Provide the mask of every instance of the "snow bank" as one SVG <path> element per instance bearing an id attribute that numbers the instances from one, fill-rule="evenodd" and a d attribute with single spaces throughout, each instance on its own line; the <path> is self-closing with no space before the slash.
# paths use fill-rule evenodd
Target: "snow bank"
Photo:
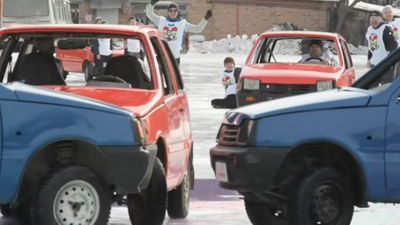
<path id="1" fill-rule="evenodd" d="M 193 53 L 210 54 L 220 53 L 231 54 L 248 54 L 258 37 L 258 35 L 254 34 L 249 37 L 249 36 L 245 34 L 241 36 L 233 36 L 229 34 L 227 37 L 219 40 L 205 41 L 205 37 L 201 35 L 196 35 L 190 36 L 190 47 L 189 52 Z M 286 55 L 295 55 L 299 54 L 298 49 L 298 45 L 292 42 L 286 44 L 282 44 L 279 46 L 280 52 Z M 304 28 L 288 23 L 285 23 L 273 26 L 271 29 L 267 30 L 269 32 L 279 31 L 296 30 L 305 30 Z M 357 48 L 352 45 L 349 46 L 351 54 L 367 54 L 366 47 L 362 46 Z"/>

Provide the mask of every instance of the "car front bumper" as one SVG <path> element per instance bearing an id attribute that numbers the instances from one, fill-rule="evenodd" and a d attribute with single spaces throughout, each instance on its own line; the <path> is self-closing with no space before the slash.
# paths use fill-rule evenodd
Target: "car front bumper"
<path id="1" fill-rule="evenodd" d="M 226 165 L 226 179 L 219 179 L 220 186 L 227 189 L 233 189 L 242 192 L 256 192 L 269 190 L 273 184 L 273 182 L 284 160 L 290 151 L 290 148 L 279 148 L 257 147 L 237 147 L 217 145 L 210 150 L 211 163 L 215 173 L 221 172 L 216 170 L 216 164 L 222 165 Z"/>
<path id="2" fill-rule="evenodd" d="M 157 152 L 157 145 L 149 145 L 145 147 L 139 146 L 135 146 L 101 147 L 100 149 L 105 155 L 107 159 L 105 178 L 109 184 L 115 185 L 115 189 L 117 193 L 123 195 L 128 194 L 137 193 L 148 186 L 152 173 Z"/>
<path id="3" fill-rule="evenodd" d="M 259 90 L 244 90 L 242 89 L 237 92 L 237 100 L 238 106 L 242 106 L 260 102 L 268 101 L 281 98 L 292 96 L 296 95 L 305 94 L 317 91 L 317 86 L 314 84 L 261 84 Z"/>

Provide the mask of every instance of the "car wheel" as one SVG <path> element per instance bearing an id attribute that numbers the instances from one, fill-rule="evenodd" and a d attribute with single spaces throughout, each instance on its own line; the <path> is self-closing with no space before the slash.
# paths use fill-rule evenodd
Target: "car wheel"
<path id="1" fill-rule="evenodd" d="M 45 183 L 39 191 L 34 207 L 34 214 L 35 224 L 47 224 L 52 225 L 56 224 L 63 225 L 75 224 L 86 225 L 106 225 L 109 219 L 112 193 L 98 176 L 87 168 L 75 166 L 64 168 L 53 174 Z"/>
<path id="2" fill-rule="evenodd" d="M 191 171 L 191 166 L 189 162 L 187 174 L 184 177 L 181 183 L 176 189 L 169 192 L 168 193 L 168 214 L 170 218 L 183 218 L 187 217 L 189 211 L 190 199 L 190 195 L 191 183 L 190 179 Z"/>
<path id="3" fill-rule="evenodd" d="M 93 77 L 93 68 L 92 64 L 89 61 L 85 61 L 83 65 L 83 69 L 85 80 L 86 81 L 88 81 L 92 79 Z"/>
<path id="4" fill-rule="evenodd" d="M 338 171 L 332 168 L 320 168 L 304 178 L 292 193 L 294 194 L 289 201 L 288 211 L 290 224 L 303 225 L 315 224 L 334 225 L 350 225 L 354 208 L 354 203 L 349 181 L 346 177 L 341 175 Z"/>
<path id="5" fill-rule="evenodd" d="M 31 202 L 20 202 L 18 206 L 17 207 L 13 209 L 13 213 L 19 225 L 30 225 L 35 224 L 32 222 L 33 214 L 33 208 Z"/>
<path id="6" fill-rule="evenodd" d="M 167 198 L 167 187 L 164 169 L 162 164 L 158 158 L 155 162 L 150 182 L 147 188 L 142 191 L 141 193 L 128 195 L 128 209 L 129 215 L 132 225 L 162 225 L 165 217 Z"/>
<path id="7" fill-rule="evenodd" d="M 253 225 L 286 225 L 287 223 L 286 221 L 274 215 L 274 211 L 272 207 L 268 204 L 267 203 L 259 202 L 253 200 L 249 200 L 249 199 L 245 197 L 244 204 L 245 202 L 245 208 L 249 219 Z"/>
<path id="8" fill-rule="evenodd" d="M 0 210 L 1 214 L 5 217 L 9 217 L 13 216 L 13 212 L 9 205 L 7 204 L 1 204 L 0 206 Z"/>

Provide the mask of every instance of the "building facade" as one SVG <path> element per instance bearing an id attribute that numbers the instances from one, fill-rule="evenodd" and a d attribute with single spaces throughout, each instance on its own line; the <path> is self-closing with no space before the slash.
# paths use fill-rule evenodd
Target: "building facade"
<path id="1" fill-rule="evenodd" d="M 72 12 L 76 22 L 83 23 L 90 23 L 97 17 L 101 17 L 109 23 L 112 24 L 128 24 L 130 17 L 139 17 L 146 21 L 145 10 L 145 6 L 151 1 L 147 0 L 72 0 L 71 3 Z M 189 0 L 177 0 L 173 2 L 177 3 L 185 16 L 186 16 L 187 12 L 187 7 Z"/>
<path id="2" fill-rule="evenodd" d="M 248 34 L 246 35 L 258 34 L 266 31 L 276 24 L 291 23 L 309 30 L 327 31 L 331 30 L 331 21 L 330 21 L 332 10 L 340 0 L 249 0 L 191 0 L 189 6 L 188 21 L 199 21 L 208 9 L 212 9 L 214 16 L 210 21 L 204 33 L 207 39 L 218 39 L 226 37 L 227 34 L 237 35 Z"/>

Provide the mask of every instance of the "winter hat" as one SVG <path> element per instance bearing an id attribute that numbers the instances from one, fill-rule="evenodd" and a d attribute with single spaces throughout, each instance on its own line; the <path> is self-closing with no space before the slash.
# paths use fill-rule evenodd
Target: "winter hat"
<path id="1" fill-rule="evenodd" d="M 229 64 L 227 63 L 231 63 L 235 64 L 235 62 L 233 58 L 231 57 L 226 57 L 224 60 L 224 65 Z"/>
<path id="2" fill-rule="evenodd" d="M 377 16 L 383 18 L 383 16 L 381 12 L 379 11 L 373 11 L 370 13 L 370 17 L 375 16 Z"/>
<path id="3" fill-rule="evenodd" d="M 382 13 L 386 12 L 387 11 L 393 12 L 394 9 L 393 8 L 391 5 L 387 5 L 382 9 Z"/>
<path id="4" fill-rule="evenodd" d="M 175 3 L 170 3 L 168 7 L 168 11 L 173 8 L 177 9 L 179 12 L 179 8 L 177 4 Z"/>
<path id="5" fill-rule="evenodd" d="M 322 50 L 322 41 L 318 39 L 313 39 L 312 41 L 311 39 L 309 46 L 311 47 L 313 45 L 318 45 Z"/>

